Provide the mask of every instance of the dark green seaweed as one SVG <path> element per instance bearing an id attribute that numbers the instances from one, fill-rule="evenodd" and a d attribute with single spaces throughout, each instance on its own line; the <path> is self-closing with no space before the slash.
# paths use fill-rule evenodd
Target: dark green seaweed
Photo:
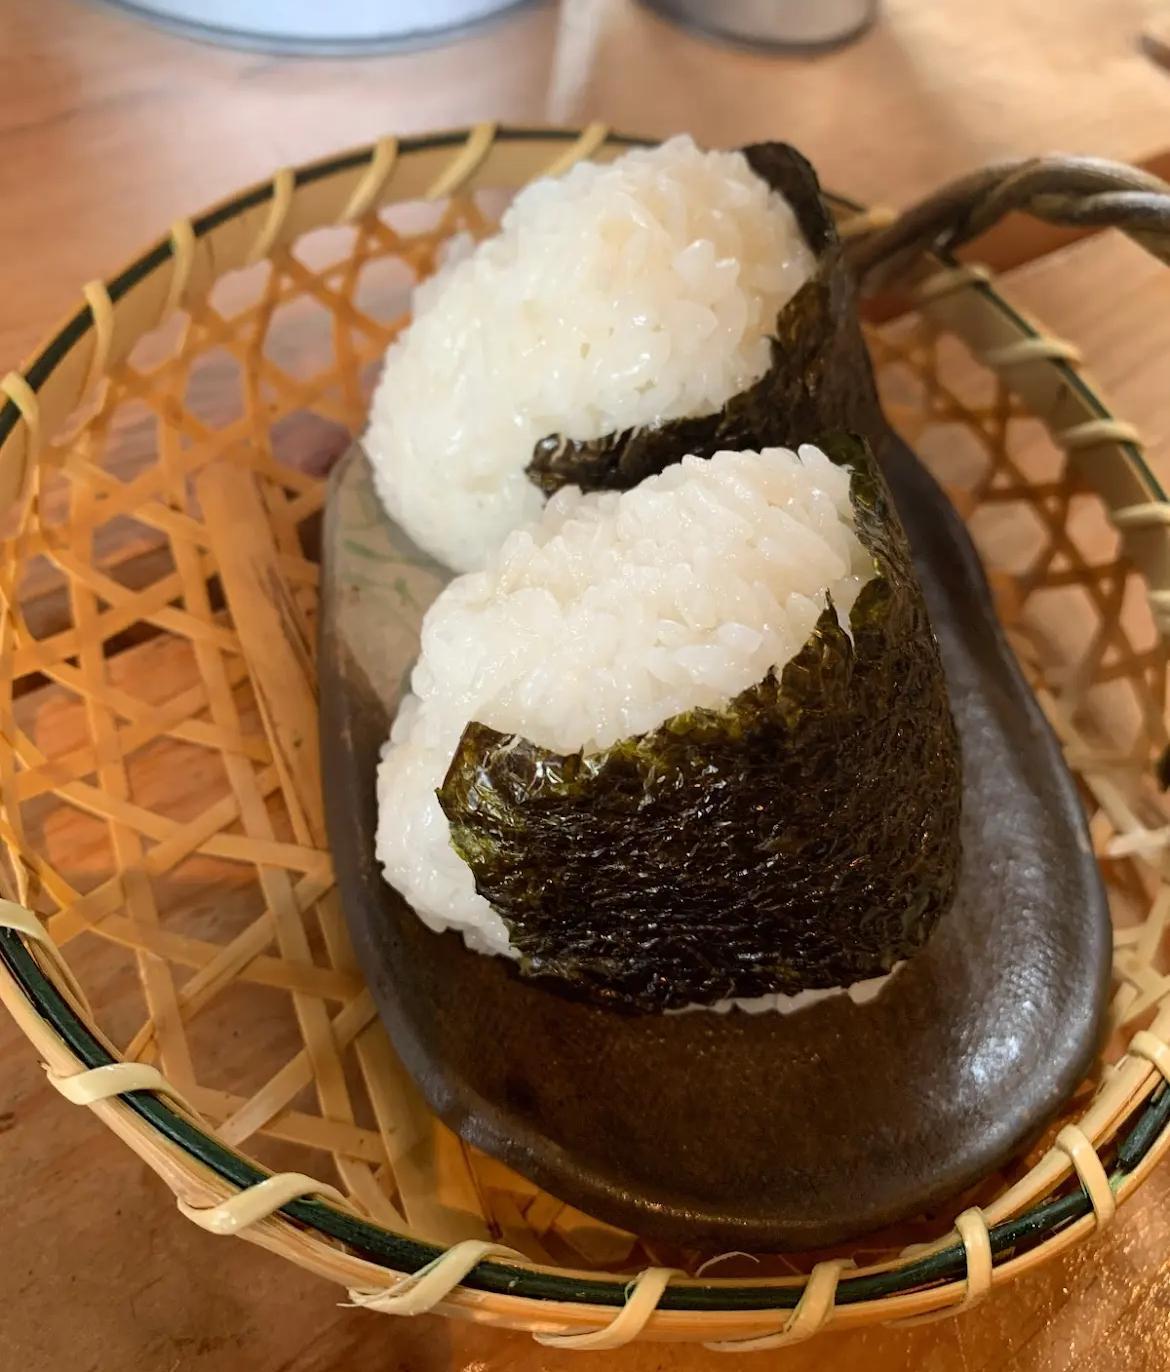
<path id="1" fill-rule="evenodd" d="M 848 430 L 864 435 L 879 455 L 887 432 L 880 410 L 870 362 L 858 320 L 853 281 L 843 258 L 836 231 L 811 165 L 794 149 L 782 143 L 764 143 L 744 149 L 751 168 L 791 203 L 807 242 L 818 258 L 817 272 L 778 314 L 769 370 L 754 386 L 732 399 L 720 412 L 579 442 L 555 434 L 538 441 L 526 473 L 548 495 L 570 483 L 587 490 L 627 489 L 690 453 L 706 457 L 722 449 L 743 450 L 774 446 L 793 447 L 819 433 Z"/>
<path id="2" fill-rule="evenodd" d="M 561 755 L 474 722 L 466 727 L 439 795 L 455 848 L 472 868 L 478 891 L 500 912 L 521 955 L 520 970 L 571 994 L 627 1010 L 658 1011 L 695 1003 L 844 984 L 881 974 L 920 948 L 954 895 L 959 860 L 960 762 L 940 661 L 905 539 L 883 478 L 863 439 L 837 436 L 820 442 L 833 461 L 849 466 L 857 532 L 876 568 L 850 614 L 851 640 L 830 605 L 799 655 L 718 711 L 697 709 L 596 754 Z"/>

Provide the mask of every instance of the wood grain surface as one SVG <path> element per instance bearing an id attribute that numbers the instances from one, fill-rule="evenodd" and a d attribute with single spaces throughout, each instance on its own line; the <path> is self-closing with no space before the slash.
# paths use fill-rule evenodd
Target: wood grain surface
<path id="1" fill-rule="evenodd" d="M 740 144 L 759 138 L 787 138 L 813 158 L 827 184 L 866 201 L 901 204 L 990 159 L 1054 149 L 1143 161 L 1170 148 L 1170 81 L 1139 47 L 1145 0 L 1063 0 L 1054 19 L 1051 0 L 983 0 L 978 4 L 887 0 L 881 21 L 860 43 L 818 58 L 774 57 L 723 48 L 673 27 L 629 0 L 575 0 L 536 6 L 455 44 L 397 57 L 340 61 L 288 60 L 199 46 L 153 30 L 122 14 L 64 0 L 5 0 L 0 10 L 0 244 L 4 293 L 0 319 L 0 358 L 17 359 L 76 301 L 82 282 L 109 273 L 175 220 L 272 172 L 379 136 L 491 119 L 505 122 L 607 120 L 617 128 L 660 135 L 686 129 L 713 143 Z"/>
<path id="2" fill-rule="evenodd" d="M 625 0 L 566 0 L 561 9 L 539 5 L 460 43 L 400 57 L 348 62 L 290 61 L 200 47 L 156 32 L 118 13 L 61 0 L 8 0 L 0 9 L 0 370 L 16 363 L 75 303 L 82 282 L 109 273 L 173 220 L 274 170 L 382 134 L 491 118 L 515 122 L 596 118 L 650 134 L 686 129 L 713 143 L 783 136 L 803 146 L 836 189 L 896 205 L 989 158 L 1058 148 L 1163 164 L 1170 149 L 1170 78 L 1144 55 L 1138 38 L 1147 7 L 1138 0 L 983 0 L 978 6 L 890 0 L 874 32 L 853 47 L 818 59 L 774 58 L 722 49 L 680 32 Z M 235 1372 L 386 1372 L 710 1369 L 724 1364 L 701 1349 L 649 1346 L 600 1355 L 557 1353 L 515 1336 L 426 1317 L 404 1321 L 338 1307 L 338 1291 L 248 1245 L 210 1236 L 178 1218 L 168 1191 L 110 1133 L 50 1092 L 27 1044 L 5 1017 L 0 1020 L 0 1367 L 32 1372 Z M 1107 1234 L 957 1320 L 913 1330 L 874 1330 L 829 1338 L 767 1358 L 769 1368 L 881 1371 L 1158 1372 L 1170 1365 L 1170 1166 L 1163 1167 Z M 1008 291 L 1054 331 L 1077 340 L 1118 413 L 1146 432 L 1156 470 L 1170 479 L 1170 276 L 1114 234 L 1084 241 L 1012 273 Z M 74 963 L 87 987 L 107 986 L 109 1016 L 131 990 L 110 947 L 79 941 Z M 161 693 L 183 668 L 158 641 L 128 648 L 119 670 L 149 674 Z M 99 859 L 81 822 L 47 837 L 79 865 Z M 45 689 L 21 702 L 67 734 L 79 727 Z M 166 785 L 183 758 L 177 742 L 154 753 L 144 787 Z M 216 897 L 233 898 L 226 875 Z"/>

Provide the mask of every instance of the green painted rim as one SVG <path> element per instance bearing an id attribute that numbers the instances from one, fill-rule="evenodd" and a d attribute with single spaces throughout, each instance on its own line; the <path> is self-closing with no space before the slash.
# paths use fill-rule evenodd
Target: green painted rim
<path id="1" fill-rule="evenodd" d="M 440 1257 L 446 1249 L 394 1233 L 316 1200 L 297 1200 L 283 1207 L 279 1214 L 342 1243 L 362 1257 L 396 1273 L 413 1273 Z M 56 1031 L 87 1069 L 116 1062 L 45 975 L 18 933 L 0 930 L 0 957 L 44 1022 Z M 628 1278 L 589 1279 L 551 1274 L 485 1260 L 463 1279 L 462 1285 L 481 1292 L 540 1300 L 619 1307 L 625 1303 Z M 145 1090 L 122 1094 L 125 1104 L 171 1143 L 188 1153 L 233 1187 L 243 1190 L 265 1180 L 267 1174 L 174 1111 L 165 1099 Z M 966 1273 L 966 1249 L 960 1242 L 886 1272 L 842 1278 L 835 1299 L 840 1305 L 871 1301 L 961 1279 Z M 746 1286 L 729 1281 L 668 1286 L 658 1305 L 663 1310 L 702 1312 L 794 1308 L 803 1287 L 765 1283 Z M 1079 1186 L 1065 1195 L 1045 1201 L 989 1230 L 993 1256 L 1001 1258 L 1023 1245 L 1033 1247 L 1094 1210 L 1085 1188 Z M 1170 1087 L 1164 1085 L 1157 1090 L 1120 1140 L 1109 1179 L 1114 1190 L 1138 1167 L 1170 1123 Z"/>
<path id="2" fill-rule="evenodd" d="M 395 1273 L 414 1273 L 443 1255 L 445 1248 L 391 1232 L 317 1200 L 296 1200 L 277 1212 L 289 1220 L 343 1243 L 356 1254 Z M 55 988 L 17 932 L 0 929 L 0 958 L 38 1014 L 63 1040 L 88 1070 L 117 1062 Z M 626 1301 L 628 1279 L 562 1276 L 486 1260 L 474 1267 L 460 1285 L 483 1293 L 576 1304 L 621 1307 Z M 179 1114 L 162 1098 L 144 1090 L 121 1095 L 127 1106 L 162 1135 L 236 1189 L 246 1189 L 266 1179 L 266 1173 Z M 885 1272 L 856 1276 L 843 1275 L 836 1292 L 836 1304 L 846 1305 L 886 1298 L 962 1279 L 966 1272 L 966 1248 L 959 1242 Z M 731 1281 L 668 1285 L 657 1306 L 662 1310 L 700 1312 L 794 1309 L 804 1286 L 761 1283 L 744 1286 Z M 1003 1261 L 1020 1247 L 1034 1247 L 1093 1211 L 1088 1194 L 1080 1184 L 1066 1194 L 1042 1202 L 989 1230 L 993 1258 Z M 1109 1181 L 1114 1190 L 1134 1172 L 1170 1125 L 1170 1086 L 1163 1084 L 1155 1090 L 1118 1143 Z M 35 392 L 94 323 L 89 307 L 84 305 L 40 351 L 23 374 Z M 140 256 L 107 285 L 114 303 L 172 255 L 171 241 L 165 238 Z M 192 221 L 196 238 L 274 195 L 271 183 L 252 188 Z M 302 185 L 370 163 L 372 146 L 306 165 L 294 172 L 295 185 Z M 498 140 L 575 141 L 578 130 L 502 128 L 495 135 Z M 468 132 L 457 131 L 400 140 L 402 152 L 463 145 Z M 1028 337 L 1039 335 L 989 283 L 972 284 Z M 1112 415 L 1092 389 L 1064 362 L 1053 362 L 1101 419 Z M 1152 500 L 1166 497 L 1136 445 L 1121 444 L 1148 481 Z M 0 444 L 21 416 L 10 400 L 0 410 Z M 654 140 L 611 133 L 606 141 L 626 146 L 646 146 Z M 828 198 L 843 209 L 859 211 L 857 203 L 833 194 Z M 942 262 L 955 266 L 955 259 L 940 254 Z"/>

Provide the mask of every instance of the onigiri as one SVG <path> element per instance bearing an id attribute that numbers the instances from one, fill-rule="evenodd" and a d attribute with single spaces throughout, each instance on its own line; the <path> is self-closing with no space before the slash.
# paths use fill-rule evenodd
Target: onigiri
<path id="1" fill-rule="evenodd" d="M 827 441 L 832 457 L 813 446 L 690 456 L 627 492 L 556 493 L 533 524 L 510 532 L 482 570 L 455 577 L 423 619 L 420 654 L 379 766 L 377 854 L 387 878 L 432 930 L 457 930 L 473 950 L 515 958 L 522 971 L 603 1003 L 636 1010 L 771 1003 L 879 979 L 917 948 L 950 898 L 958 849 L 958 753 L 937 654 L 902 534 L 881 478 L 863 443 Z M 887 804 L 890 769 L 905 765 L 929 780 L 898 809 Z"/>
<path id="2" fill-rule="evenodd" d="M 742 152 L 703 150 L 681 135 L 656 147 L 631 150 L 607 165 L 580 163 L 561 178 L 537 180 L 519 193 L 504 215 L 498 233 L 476 245 L 458 242 L 441 269 L 414 292 L 412 321 L 388 351 L 363 440 L 382 502 L 417 544 L 457 572 L 478 569 L 511 531 L 538 517 L 546 497 L 526 472 L 537 445 L 552 435 L 579 443 L 715 412 L 768 371 L 777 314 L 811 276 L 817 263 L 788 201 L 754 172 Z"/>

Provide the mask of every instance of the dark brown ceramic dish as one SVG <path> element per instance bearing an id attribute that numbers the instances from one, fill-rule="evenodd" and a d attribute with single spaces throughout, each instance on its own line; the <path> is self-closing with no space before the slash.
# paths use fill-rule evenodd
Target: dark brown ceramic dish
<path id="1" fill-rule="evenodd" d="M 417 623 L 446 576 L 385 519 L 373 494 L 364 455 L 356 447 L 334 474 L 326 521 L 321 654 L 322 745 L 330 834 L 343 901 L 363 967 L 395 1046 L 434 1110 L 469 1140 L 567 1201 L 646 1236 L 733 1248 L 813 1247 L 879 1227 L 945 1199 L 1006 1159 L 1052 1115 L 1085 1073 L 1097 1045 L 1109 974 L 1109 918 L 1073 780 L 1001 633 L 975 550 L 947 499 L 909 451 L 892 443 L 885 469 L 911 544 L 940 646 L 964 756 L 963 868 L 958 897 L 925 949 L 868 1005 L 836 997 L 792 1014 L 627 1016 L 572 1001 L 520 979 L 508 961 L 471 954 L 456 935 L 431 933 L 382 879 L 374 859 L 376 762 L 417 647 Z"/>

